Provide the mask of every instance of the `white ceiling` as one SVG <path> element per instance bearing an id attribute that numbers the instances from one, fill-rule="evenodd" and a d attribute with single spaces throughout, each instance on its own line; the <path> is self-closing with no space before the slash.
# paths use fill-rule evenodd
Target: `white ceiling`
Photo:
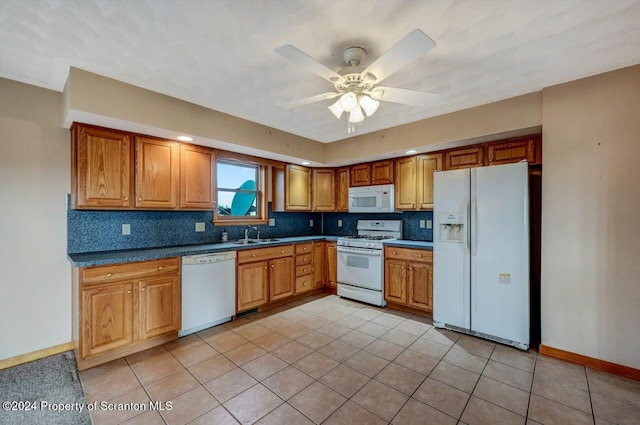
<path id="1" fill-rule="evenodd" d="M 640 0 L 297 0 L 41 0 L 0 0 L 0 76 L 62 92 L 70 65 L 322 142 L 332 142 L 349 137 L 345 116 L 339 122 L 327 109 L 329 100 L 290 110 L 277 106 L 283 103 L 332 90 L 331 84 L 275 54 L 272 49 L 290 43 L 335 70 L 342 68 L 342 51 L 353 44 L 367 49 L 366 67 L 413 28 L 420 28 L 438 44 L 430 53 L 387 79 L 383 85 L 441 93 L 441 100 L 429 109 L 384 102 L 375 115 L 357 126 L 356 135 L 386 128 L 535 91 L 548 86 L 623 67 L 640 63 Z"/>

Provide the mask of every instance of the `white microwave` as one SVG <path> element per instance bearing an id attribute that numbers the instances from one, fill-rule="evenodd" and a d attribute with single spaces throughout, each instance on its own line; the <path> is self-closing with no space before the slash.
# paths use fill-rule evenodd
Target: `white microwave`
<path id="1" fill-rule="evenodd" d="M 394 185 L 390 184 L 388 185 L 383 185 L 356 187 L 349 188 L 349 212 L 356 213 L 385 213 L 394 212 Z"/>

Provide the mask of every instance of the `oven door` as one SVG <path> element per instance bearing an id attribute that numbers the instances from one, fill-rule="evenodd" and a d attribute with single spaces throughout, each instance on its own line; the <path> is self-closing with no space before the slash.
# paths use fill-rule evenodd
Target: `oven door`
<path id="1" fill-rule="evenodd" d="M 338 283 L 346 284 L 377 291 L 382 291 L 383 287 L 383 265 L 382 250 L 376 250 L 361 248 L 352 248 L 337 246 L 337 275 Z"/>

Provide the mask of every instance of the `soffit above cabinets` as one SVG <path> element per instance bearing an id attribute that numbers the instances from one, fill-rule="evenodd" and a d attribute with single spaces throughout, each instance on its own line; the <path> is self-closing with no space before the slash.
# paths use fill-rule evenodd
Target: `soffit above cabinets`
<path id="1" fill-rule="evenodd" d="M 423 57 L 389 77 L 384 85 L 441 94 L 440 101 L 426 108 L 384 102 L 375 115 L 356 126 L 356 136 L 535 91 L 556 84 L 640 63 L 640 0 L 589 1 L 540 1 L 464 0 L 418 1 L 383 0 L 375 1 L 346 0 L 285 2 L 273 0 L 202 1 L 108 0 L 47 0 L 37 1 L 7 0 L 0 2 L 0 76 L 62 92 L 70 66 L 72 66 L 320 142 L 332 142 L 348 138 L 346 119 L 338 120 L 327 110 L 328 100 L 289 110 L 277 105 L 331 90 L 329 83 L 275 54 L 274 48 L 290 43 L 336 71 L 343 67 L 342 50 L 355 44 L 366 49 L 365 67 L 414 28 L 420 28 L 436 42 L 436 47 Z"/>

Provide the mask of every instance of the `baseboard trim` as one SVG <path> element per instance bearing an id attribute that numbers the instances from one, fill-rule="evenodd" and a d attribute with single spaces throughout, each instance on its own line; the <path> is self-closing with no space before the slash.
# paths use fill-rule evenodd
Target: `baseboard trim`
<path id="1" fill-rule="evenodd" d="M 640 370 L 626 366 L 618 364 L 563 350 L 541 344 L 539 347 L 539 353 L 551 357 L 575 363 L 595 369 L 607 372 L 635 380 L 640 380 Z"/>
<path id="2" fill-rule="evenodd" d="M 73 342 L 69 342 L 46 348 L 32 352 L 11 357 L 0 361 L 0 370 L 25 363 L 41 359 L 53 355 L 72 350 L 73 346 Z"/>

